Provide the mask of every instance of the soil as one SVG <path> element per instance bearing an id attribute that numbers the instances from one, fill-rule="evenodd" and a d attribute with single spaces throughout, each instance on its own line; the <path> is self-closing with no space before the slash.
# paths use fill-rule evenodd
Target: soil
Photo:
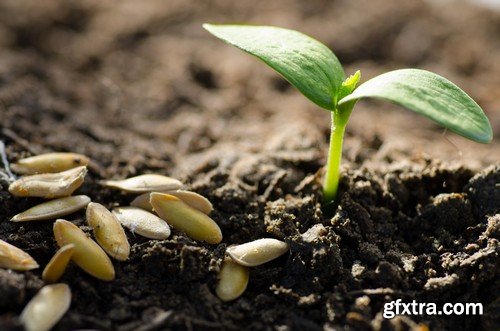
<path id="1" fill-rule="evenodd" d="M 77 191 L 109 207 L 128 204 L 134 197 L 103 188 L 96 182 L 103 178 L 120 178 L 151 172 L 172 175 L 186 183 L 186 187 L 207 197 L 215 206 L 212 217 L 220 226 L 225 237 L 220 245 L 204 245 L 174 230 L 169 240 L 155 241 L 128 234 L 133 253 L 127 262 L 115 262 L 116 280 L 108 283 L 96 280 L 71 264 L 61 281 L 70 285 L 73 297 L 71 308 L 54 330 L 96 329 L 101 330 L 422 330 L 496 330 L 500 329 L 499 241 L 500 237 L 500 138 L 496 135 L 491 145 L 478 145 L 444 131 L 427 120 L 388 104 L 360 102 L 355 111 L 346 135 L 342 183 L 338 203 L 323 211 L 319 180 L 325 159 L 329 130 L 329 114 L 316 108 L 278 76 L 258 62 L 209 36 L 200 26 L 202 22 L 248 22 L 297 28 L 325 42 L 336 52 L 349 73 L 361 68 L 363 80 L 391 69 L 413 66 L 437 71 L 463 87 L 483 106 L 497 134 L 500 130 L 500 14 L 465 3 L 379 0 L 199 1 L 71 1 L 4 0 L 0 4 L 0 139 L 6 144 L 7 158 L 12 162 L 24 156 L 52 151 L 70 151 L 86 154 L 93 159 L 85 185 Z M 270 263 L 251 269 L 249 288 L 236 302 L 222 303 L 213 292 L 226 246 L 265 237 L 279 238 L 290 244 L 291 252 Z M 0 238 L 26 250 L 44 267 L 56 249 L 51 222 L 15 224 L 7 220 L 40 200 L 13 198 L 7 191 L 8 182 L 0 181 Z M 18 317 L 26 303 L 42 287 L 41 270 L 18 272 L 0 270 L 0 330 L 23 330 Z M 481 302 L 485 307 L 483 316 L 404 316 L 391 319 L 382 318 L 383 304 L 399 298 L 406 302 Z M 90 233 L 81 212 L 68 218 Z"/>

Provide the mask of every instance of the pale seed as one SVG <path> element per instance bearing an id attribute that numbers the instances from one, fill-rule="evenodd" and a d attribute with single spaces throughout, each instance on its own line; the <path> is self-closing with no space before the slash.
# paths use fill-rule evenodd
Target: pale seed
<path id="1" fill-rule="evenodd" d="M 9 185 L 9 192 L 15 196 L 24 197 L 31 197 L 54 198 L 63 197 L 71 195 L 77 188 L 81 186 L 84 180 L 87 170 L 85 166 L 81 166 L 73 169 L 67 170 L 63 172 L 50 174 L 41 174 L 22 177 Z"/>
<path id="2" fill-rule="evenodd" d="M 154 174 L 147 174 L 130 178 L 123 180 L 107 180 L 101 181 L 101 184 L 107 187 L 118 189 L 128 192 L 135 193 L 142 193 L 154 191 L 165 191 L 176 190 L 182 187 L 182 183 L 176 179 L 170 177 Z"/>
<path id="3" fill-rule="evenodd" d="M 199 210 L 204 213 L 208 215 L 213 209 L 213 207 L 209 200 L 199 194 L 194 192 L 181 190 L 164 192 L 163 192 L 177 197 L 183 201 L 183 202 L 192 207 Z M 153 211 L 153 209 L 149 201 L 150 199 L 150 193 L 145 193 L 136 197 L 130 204 L 133 206 L 144 209 L 144 210 Z"/>
<path id="4" fill-rule="evenodd" d="M 203 241 L 212 244 L 216 244 L 222 242 L 222 234 L 218 225 L 209 217 L 205 214 L 187 205 L 180 199 L 174 196 L 167 194 L 153 192 L 150 195 L 150 202 L 156 212 L 159 216 L 167 221 L 167 223 L 176 229 L 185 233 L 193 239 Z"/>
<path id="5" fill-rule="evenodd" d="M 39 266 L 37 262 L 27 253 L 20 249 L 0 239 L 0 268 L 11 269 L 13 270 L 24 271 L 38 268 Z"/>
<path id="6" fill-rule="evenodd" d="M 71 303 L 71 291 L 67 284 L 60 284 L 46 285 L 32 298 L 23 310 L 20 316 L 20 320 L 27 331 L 48 331 L 55 325 L 56 325 L 69 308 Z"/>
<path id="7" fill-rule="evenodd" d="M 78 266 L 91 275 L 97 278 L 105 281 L 109 281 L 115 279 L 115 271 L 112 263 L 108 256 L 98 244 L 87 236 L 79 227 L 65 220 L 59 219 L 54 223 L 54 233 L 56 241 L 60 247 L 70 244 L 74 244 L 75 245 L 72 257 L 71 258 Z"/>
<path id="8" fill-rule="evenodd" d="M 127 259 L 130 253 L 130 246 L 124 230 L 116 216 L 101 204 L 92 202 L 87 206 L 86 217 L 88 223 L 93 229 L 95 238 L 101 247 L 112 257 L 118 260 L 123 261 Z"/>
<path id="9" fill-rule="evenodd" d="M 53 283 L 57 281 L 63 274 L 74 252 L 75 244 L 69 244 L 61 247 L 54 255 L 46 266 L 42 274 L 42 279 L 46 282 Z"/>
<path id="10" fill-rule="evenodd" d="M 26 158 L 20 160 L 16 163 L 11 164 L 12 170 L 20 174 L 29 175 L 41 173 L 55 173 L 67 170 L 80 166 L 87 166 L 90 162 L 89 158 L 83 155 L 74 153 L 48 153 L 40 155 Z"/>
<path id="11" fill-rule="evenodd" d="M 232 246 L 228 247 L 226 251 L 236 262 L 244 266 L 251 267 L 257 266 L 273 260 L 286 253 L 289 249 L 288 244 L 279 240 L 270 238 L 263 238 L 265 239 L 260 239 L 240 245 Z"/>
<path id="12" fill-rule="evenodd" d="M 223 263 L 219 275 L 219 281 L 216 287 L 215 291 L 217 295 L 221 300 L 226 301 L 231 301 L 236 299 L 243 294 L 247 287 L 249 279 L 249 269 L 246 267 L 236 263 L 230 258 L 226 258 Z"/>
<path id="13" fill-rule="evenodd" d="M 136 233 L 147 238 L 164 240 L 169 237 L 171 233 L 170 228 L 164 220 L 153 214 L 140 208 L 132 207 L 117 207 L 112 212 L 123 226 L 129 229 L 132 233 Z"/>
<path id="14" fill-rule="evenodd" d="M 203 212 L 203 213 L 208 215 L 213 209 L 211 202 L 200 194 L 194 192 L 181 190 L 176 190 L 178 191 L 174 191 L 167 193 L 179 198 L 188 205 Z"/>
<path id="15" fill-rule="evenodd" d="M 87 206 L 91 201 L 90 197 L 83 195 L 79 195 L 77 196 L 73 196 L 56 199 L 37 205 L 21 213 L 14 216 L 10 221 L 14 222 L 35 221 L 50 220 L 73 213 Z"/>
<path id="16" fill-rule="evenodd" d="M 150 192 L 148 192 L 140 195 L 135 198 L 134 199 L 130 204 L 131 206 L 139 208 L 145 210 L 145 211 L 154 212 L 153 208 L 150 202 Z"/>

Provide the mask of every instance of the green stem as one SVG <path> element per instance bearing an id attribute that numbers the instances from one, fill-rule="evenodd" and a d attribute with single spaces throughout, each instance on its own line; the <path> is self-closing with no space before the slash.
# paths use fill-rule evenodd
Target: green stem
<path id="1" fill-rule="evenodd" d="M 340 176 L 340 167 L 342 155 L 342 148 L 345 129 L 347 123 L 351 112 L 352 108 L 347 111 L 337 109 L 331 112 L 331 131 L 329 151 L 323 188 L 324 198 L 324 203 L 329 203 L 336 199 Z"/>

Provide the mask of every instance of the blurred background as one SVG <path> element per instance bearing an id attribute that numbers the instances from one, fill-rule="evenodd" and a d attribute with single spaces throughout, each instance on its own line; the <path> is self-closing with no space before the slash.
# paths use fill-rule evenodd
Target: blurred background
<path id="1" fill-rule="evenodd" d="M 362 101 L 355 108 L 346 137 L 345 152 L 346 165 L 376 167 L 402 161 L 435 158 L 476 168 L 499 162 L 500 102 L 500 14 L 498 1 L 419 0 L 409 1 L 385 0 L 265 0 L 241 1 L 219 0 L 76 1 L 0 0 L 0 139 L 17 142 L 15 151 L 36 153 L 53 150 L 81 152 L 92 156 L 100 166 L 97 170 L 103 176 L 128 174 L 154 168 L 166 169 L 174 175 L 182 177 L 202 168 L 209 162 L 236 159 L 243 153 L 269 153 L 293 152 L 304 164 L 323 164 L 329 135 L 329 114 L 315 106 L 270 69 L 249 56 L 217 40 L 201 28 L 201 23 L 245 23 L 275 25 L 300 30 L 327 44 L 337 55 L 349 74 L 360 68 L 363 81 L 389 70 L 407 67 L 428 69 L 445 76 L 467 91 L 484 108 L 496 134 L 491 145 L 482 145 L 467 141 L 406 110 L 384 103 Z"/>

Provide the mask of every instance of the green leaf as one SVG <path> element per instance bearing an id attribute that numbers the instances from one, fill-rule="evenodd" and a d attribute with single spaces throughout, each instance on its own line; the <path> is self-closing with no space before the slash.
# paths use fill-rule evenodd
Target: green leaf
<path id="1" fill-rule="evenodd" d="M 352 93 L 356 87 L 361 77 L 361 73 L 358 69 L 354 74 L 345 79 L 342 84 L 338 94 L 339 99 L 341 99 L 346 96 Z"/>
<path id="2" fill-rule="evenodd" d="M 376 77 L 361 85 L 349 95 L 339 101 L 339 106 L 348 102 L 356 101 L 362 98 L 369 97 L 386 100 L 405 107 L 427 117 L 452 131 L 476 142 L 487 143 L 492 140 L 492 130 L 489 121 L 478 104 L 460 88 L 448 80 L 436 74 L 424 70 L 414 69 L 403 69 L 389 72 Z"/>
<path id="3" fill-rule="evenodd" d="M 282 28 L 263 26 L 233 25 L 219 25 L 203 24 L 204 28 L 215 36 L 227 42 L 260 59 L 278 72 L 308 98 L 321 107 L 331 110 L 336 108 L 336 95 L 345 77 L 343 69 L 337 58 L 328 47 L 316 40 L 299 32 Z"/>

